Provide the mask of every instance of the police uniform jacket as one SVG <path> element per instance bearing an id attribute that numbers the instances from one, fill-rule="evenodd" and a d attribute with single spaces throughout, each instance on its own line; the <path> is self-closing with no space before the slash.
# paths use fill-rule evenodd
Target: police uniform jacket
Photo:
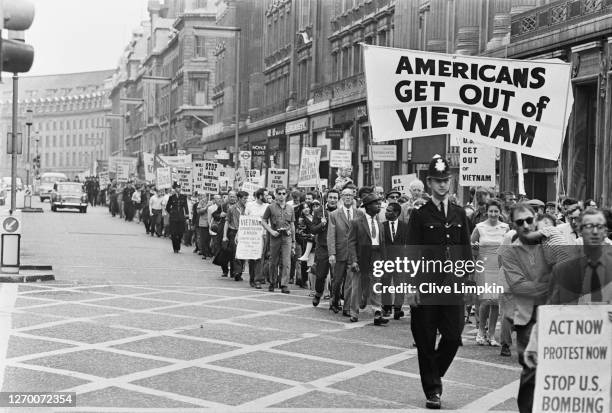
<path id="1" fill-rule="evenodd" d="M 180 221 L 184 222 L 189 216 L 188 202 L 186 196 L 182 194 L 178 195 L 175 193 L 170 196 L 166 205 L 166 211 L 168 212 L 170 221 Z"/>
<path id="2" fill-rule="evenodd" d="M 411 259 L 416 260 L 422 259 L 440 261 L 444 264 L 450 262 L 454 265 L 459 262 L 472 261 L 472 255 L 468 220 L 465 213 L 464 209 L 448 201 L 448 210 L 445 217 L 431 199 L 419 209 L 413 210 L 408 225 L 407 243 L 410 250 Z M 456 277 L 456 271 L 451 273 L 434 271 L 417 273 L 417 282 L 433 282 L 439 285 L 447 285 L 464 284 L 468 276 Z M 421 295 L 423 305 L 427 303 L 426 295 Z M 454 299 L 461 303 L 462 296 L 457 294 Z M 450 295 L 445 295 L 446 298 L 451 299 Z M 432 297 L 434 303 L 436 299 Z"/>

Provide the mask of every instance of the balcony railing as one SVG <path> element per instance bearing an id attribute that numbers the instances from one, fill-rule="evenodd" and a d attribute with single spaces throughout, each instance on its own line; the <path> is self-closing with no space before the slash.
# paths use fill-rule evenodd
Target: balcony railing
<path id="1" fill-rule="evenodd" d="M 350 26 L 373 13 L 380 11 L 395 3 L 395 0 L 365 0 L 353 8 L 346 11 L 343 14 L 334 16 L 330 21 L 332 30 L 332 32 L 335 32 L 346 26 Z"/>
<path id="2" fill-rule="evenodd" d="M 257 121 L 268 117 L 277 114 L 285 112 L 287 105 L 287 98 L 282 100 L 261 108 L 251 113 L 251 121 Z"/>
<path id="3" fill-rule="evenodd" d="M 511 37 L 514 38 L 540 31 L 553 28 L 558 25 L 577 22 L 581 20 L 586 20 L 597 14 L 603 14 L 612 12 L 612 0 L 564 0 L 551 3 L 516 15 L 512 17 L 511 26 Z"/>
<path id="4" fill-rule="evenodd" d="M 342 98 L 354 96 L 359 97 L 366 97 L 365 79 L 364 74 L 361 73 L 323 86 L 313 90 L 313 96 L 314 104 L 325 100 Z"/>

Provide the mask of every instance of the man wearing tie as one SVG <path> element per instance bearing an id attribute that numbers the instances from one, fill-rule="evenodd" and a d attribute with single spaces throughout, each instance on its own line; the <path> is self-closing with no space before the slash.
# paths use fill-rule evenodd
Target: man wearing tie
<path id="1" fill-rule="evenodd" d="M 417 348 L 420 374 L 423 389 L 427 400 L 426 407 L 432 409 L 441 409 L 442 382 L 441 378 L 449 368 L 460 345 L 464 322 L 463 311 L 464 307 L 463 298 L 460 293 L 454 293 L 456 284 L 463 283 L 453 272 L 440 271 L 435 268 L 429 272 L 422 271 L 416 274 L 415 280 L 419 291 L 417 305 L 411 307 L 411 329 Z M 446 160 L 436 155 L 429 164 L 427 182 L 432 192 L 432 197 L 426 204 L 412 212 L 408 225 L 408 239 L 409 257 L 414 260 L 421 260 L 457 263 L 461 261 L 472 261 L 472 254 L 468 229 L 468 221 L 464 209 L 449 201 L 450 177 L 450 168 Z M 421 286 L 433 285 L 443 288 L 450 287 L 451 293 L 420 291 Z M 436 347 L 437 330 L 442 336 Z"/>
<path id="2" fill-rule="evenodd" d="M 359 306 L 362 296 L 368 297 L 374 314 L 374 325 L 379 326 L 388 323 L 388 319 L 382 317 L 381 294 L 372 287 L 379 281 L 373 275 L 373 262 L 382 260 L 385 243 L 385 238 L 382 230 L 382 226 L 377 217 L 380 210 L 380 199 L 376 194 L 370 193 L 363 198 L 362 203 L 366 213 L 359 214 L 351 224 L 348 243 L 349 247 L 349 259 L 352 277 L 360 277 L 369 281 L 368 283 L 353 282 L 352 294 L 350 300 L 351 323 L 358 321 Z M 368 290 L 366 294 L 359 291 L 364 283 Z M 359 286 L 356 291 L 355 283 Z"/>
<path id="3" fill-rule="evenodd" d="M 357 211 L 353 204 L 354 200 L 354 191 L 350 188 L 344 188 L 341 193 L 341 205 L 334 211 L 329 214 L 329 219 L 327 233 L 327 241 L 329 257 L 329 262 L 332 268 L 332 287 L 330 305 L 330 310 L 337 314 L 340 310 L 340 300 L 342 284 L 345 283 L 344 292 L 345 306 L 343 310 L 343 315 L 349 316 L 348 307 L 347 303 L 351 294 L 351 290 L 353 286 L 350 279 L 344 282 L 347 273 L 348 247 L 348 241 L 350 222 L 355 218 Z"/>
<path id="4" fill-rule="evenodd" d="M 408 224 L 399 220 L 402 209 L 400 203 L 391 203 L 386 207 L 385 214 L 386 221 L 383 224 L 383 230 L 386 249 L 386 260 L 395 261 L 396 257 L 403 257 L 405 253 L 403 246 L 405 247 L 407 243 Z M 393 300 L 391 294 L 385 291 L 382 295 L 383 311 L 384 316 L 390 315 L 392 306 L 394 310 L 394 319 L 398 320 L 405 315 L 402 308 L 404 300 L 404 294 L 395 292 Z M 396 287 L 402 283 L 404 279 L 400 274 L 393 272 L 384 274 L 382 279 L 383 285 L 388 286 L 392 284 Z"/>

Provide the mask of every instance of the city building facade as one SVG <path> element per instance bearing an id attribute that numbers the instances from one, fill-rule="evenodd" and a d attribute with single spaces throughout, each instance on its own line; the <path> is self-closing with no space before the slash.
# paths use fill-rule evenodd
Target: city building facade
<path id="1" fill-rule="evenodd" d="M 94 174 L 110 153 L 109 130 L 106 126 L 105 115 L 110 112 L 109 91 L 113 70 L 40 76 L 19 77 L 19 131 L 22 135 L 22 155 L 18 157 L 18 175 L 25 183 L 27 162 L 27 143 L 26 110 L 32 110 L 32 124 L 30 128 L 30 149 L 31 159 L 40 154 L 40 168 L 37 172 L 61 172 L 74 179 L 78 175 Z M 7 153 L 7 135 L 12 128 L 12 82 L 7 78 L 0 86 L 1 99 L 0 106 L 1 123 L 0 128 L 0 172 L 3 176 L 11 176 L 11 157 Z"/>

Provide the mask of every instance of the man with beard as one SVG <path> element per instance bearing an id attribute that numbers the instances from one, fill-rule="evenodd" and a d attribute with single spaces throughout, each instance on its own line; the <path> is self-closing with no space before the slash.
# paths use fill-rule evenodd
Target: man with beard
<path id="1" fill-rule="evenodd" d="M 313 224 L 311 231 L 316 236 L 315 259 L 316 270 L 315 295 L 311 303 L 316 307 L 319 304 L 325 288 L 325 282 L 330 269 L 327 239 L 327 228 L 330 214 L 337 209 L 339 194 L 337 190 L 333 189 L 327 193 L 327 201 L 325 209 L 321 208 L 314 211 Z M 343 311 L 343 314 L 348 314 L 348 312 Z"/>
<path id="2" fill-rule="evenodd" d="M 472 255 L 468 222 L 464 209 L 449 201 L 450 180 L 451 176 L 448 162 L 437 154 L 429 164 L 427 183 L 432 192 L 432 197 L 425 205 L 412 211 L 408 225 L 408 236 L 407 241 L 410 258 L 414 260 L 429 260 L 455 263 L 472 261 Z M 463 297 L 460 293 L 443 293 L 431 292 L 426 290 L 421 291 L 416 305 L 411 307 L 411 330 L 416 344 L 422 386 L 426 397 L 426 407 L 432 409 L 441 409 L 442 378 L 449 368 L 461 343 L 461 337 L 464 325 L 463 310 L 464 306 Z M 454 274 L 434 269 L 434 271 L 416 273 L 415 279 L 418 290 L 423 285 L 436 285 L 443 288 L 449 286 L 453 292 L 462 279 L 458 278 Z M 437 346 L 437 334 L 439 330 L 441 337 Z"/>

